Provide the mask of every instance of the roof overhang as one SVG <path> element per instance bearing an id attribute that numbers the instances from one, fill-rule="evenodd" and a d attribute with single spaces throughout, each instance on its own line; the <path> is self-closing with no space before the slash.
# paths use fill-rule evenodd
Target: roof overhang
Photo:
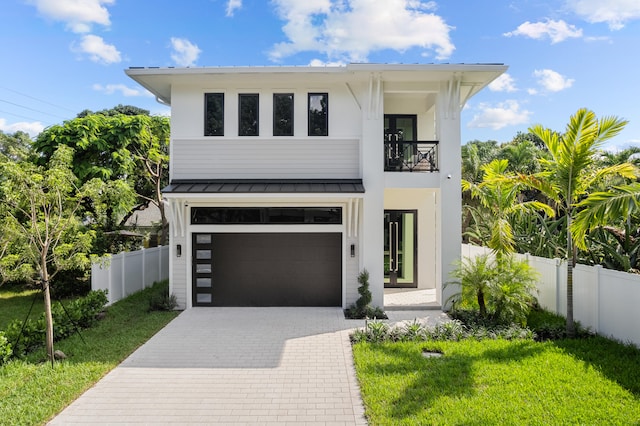
<path id="1" fill-rule="evenodd" d="M 218 179 L 216 180 L 175 180 L 162 190 L 163 194 L 171 198 L 179 196 L 183 197 L 209 195 L 249 194 L 253 195 L 264 194 L 310 194 L 363 194 L 365 190 L 361 179 Z"/>
<path id="2" fill-rule="evenodd" d="M 448 81 L 452 75 L 456 75 L 462 86 L 470 87 L 471 91 L 463 96 L 468 99 L 508 69 L 505 64 L 350 64 L 345 66 L 311 67 L 296 67 L 292 66 L 274 67 L 243 67 L 145 68 L 133 67 L 124 71 L 127 75 L 155 95 L 160 102 L 171 105 L 171 86 L 178 84 L 200 85 L 204 87 L 211 86 L 212 81 L 219 80 L 223 85 L 225 79 L 243 76 L 259 77 L 260 81 L 291 81 L 307 79 L 312 76 L 315 85 L 324 82 L 344 82 L 353 83 L 359 81 L 367 82 L 373 73 L 383 81 L 400 83 L 407 82 L 417 82 L 424 83 Z"/>

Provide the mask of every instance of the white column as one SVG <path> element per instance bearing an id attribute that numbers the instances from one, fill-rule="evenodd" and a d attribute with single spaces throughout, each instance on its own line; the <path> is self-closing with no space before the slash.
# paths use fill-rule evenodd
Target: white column
<path id="1" fill-rule="evenodd" d="M 454 267 L 454 262 L 460 258 L 461 252 L 461 213 L 462 209 L 461 200 L 461 142 L 459 96 L 456 90 L 449 90 L 450 85 L 456 85 L 453 79 L 447 84 L 443 84 L 439 96 L 438 103 L 439 147 L 440 191 L 439 204 L 436 210 L 440 225 L 439 235 L 440 241 L 440 278 L 438 282 L 441 298 L 440 303 L 444 304 L 449 297 L 456 292 L 452 285 L 443 290 L 443 284 L 451 279 L 450 274 Z"/>
<path id="2" fill-rule="evenodd" d="M 370 275 L 370 290 L 372 294 L 372 306 L 384 307 L 384 239 L 383 235 L 384 219 L 384 184 L 383 149 L 383 113 L 384 112 L 382 82 L 373 81 L 364 97 L 369 101 L 364 103 L 362 113 L 362 139 L 361 148 L 362 174 L 365 193 L 363 198 L 362 209 L 360 260 L 360 269 L 367 269 Z"/>

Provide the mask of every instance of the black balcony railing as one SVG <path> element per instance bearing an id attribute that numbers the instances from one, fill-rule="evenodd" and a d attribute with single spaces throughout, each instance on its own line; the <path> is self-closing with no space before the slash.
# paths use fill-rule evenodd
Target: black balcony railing
<path id="1" fill-rule="evenodd" d="M 401 172 L 435 172 L 439 170 L 438 163 L 438 149 L 439 141 L 384 141 L 384 170 L 388 172 L 398 171 Z"/>

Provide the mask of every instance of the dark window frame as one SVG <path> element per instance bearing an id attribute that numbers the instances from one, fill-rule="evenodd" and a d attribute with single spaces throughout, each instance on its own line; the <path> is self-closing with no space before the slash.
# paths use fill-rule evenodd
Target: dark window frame
<path id="1" fill-rule="evenodd" d="M 190 221 L 191 225 L 254 225 L 258 224 L 271 225 L 305 225 L 309 224 L 334 225 L 339 225 L 343 224 L 342 213 L 342 207 L 192 207 Z"/>
<path id="2" fill-rule="evenodd" d="M 225 94 L 221 92 L 204 93 L 204 136 L 224 136 L 224 131 L 225 107 L 224 103 Z M 210 106 L 214 106 L 217 105 L 213 102 L 210 103 L 209 98 L 220 96 L 220 100 L 219 104 L 221 107 L 221 111 L 215 111 L 211 113 L 219 117 L 212 117 L 213 119 L 217 119 L 218 123 L 219 123 L 217 127 L 210 125 L 209 120 Z"/>
<path id="3" fill-rule="evenodd" d="M 273 136 L 294 136 L 295 97 L 294 93 L 273 93 Z M 279 109 L 277 105 L 277 99 L 281 97 L 290 97 L 291 106 L 290 113 L 290 117 L 286 118 L 277 116 Z M 280 126 L 278 125 L 281 120 L 291 120 L 286 126 L 290 126 L 290 130 L 287 132 L 280 132 Z"/>
<path id="4" fill-rule="evenodd" d="M 259 136 L 260 131 L 259 120 L 260 101 L 260 97 L 258 93 L 240 93 L 238 96 L 238 136 L 249 136 L 247 137 Z M 249 117 L 249 120 L 253 119 L 253 124 L 245 126 L 243 122 L 244 121 L 243 112 L 246 111 L 243 107 L 243 99 L 248 100 L 248 99 L 255 100 L 255 110 L 254 112 L 255 116 Z M 248 131 L 247 129 L 253 129 Z"/>
<path id="5" fill-rule="evenodd" d="M 308 128 L 308 136 L 328 136 L 329 130 L 329 96 L 328 92 L 310 92 L 308 95 L 307 114 Z M 325 98 L 324 112 L 322 111 L 314 117 L 312 109 L 312 97 L 316 96 L 321 96 Z M 315 126 L 316 123 L 320 124 L 320 127 Z M 319 133 L 316 129 L 320 129 Z M 323 118 L 318 118 L 323 115 Z"/>

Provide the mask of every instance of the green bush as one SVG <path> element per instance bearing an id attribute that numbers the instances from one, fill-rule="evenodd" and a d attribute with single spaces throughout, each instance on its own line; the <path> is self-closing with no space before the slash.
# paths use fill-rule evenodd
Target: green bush
<path id="1" fill-rule="evenodd" d="M 52 307 L 52 314 L 54 334 L 54 341 L 60 340 L 73 334 L 77 329 L 88 328 L 97 321 L 97 315 L 108 301 L 105 291 L 100 290 L 90 292 L 87 296 L 74 300 L 63 306 L 60 302 L 53 302 Z M 45 338 L 46 322 L 44 312 L 40 317 L 34 320 L 30 319 L 24 321 L 16 319 L 9 323 L 4 333 L 9 342 L 12 346 L 13 356 L 21 357 L 44 344 Z"/>
<path id="2" fill-rule="evenodd" d="M 459 341 L 465 339 L 483 340 L 488 339 L 494 340 L 499 339 L 513 340 L 518 339 L 526 339 L 530 340 L 534 338 L 534 334 L 531 330 L 516 325 L 487 327 L 483 326 L 475 326 L 469 327 L 456 319 L 431 326 L 424 325 L 415 320 L 410 323 L 391 326 L 379 320 L 367 321 L 364 328 L 355 330 L 351 335 L 351 341 L 355 343 L 362 342 L 419 341 Z"/>
<path id="3" fill-rule="evenodd" d="M 2 331 L 0 331 L 0 365 L 7 361 L 11 357 L 13 352 L 11 346 L 11 345 L 7 339 Z"/>
<path id="4" fill-rule="evenodd" d="M 369 272 L 365 269 L 358 275 L 358 282 L 361 284 L 358 289 L 360 296 L 358 300 L 347 309 L 345 311 L 345 316 L 350 319 L 388 319 L 383 309 L 379 307 L 374 307 L 370 305 L 372 297 L 369 287 Z"/>
<path id="5" fill-rule="evenodd" d="M 169 295 L 169 283 L 167 279 L 163 281 L 154 283 L 154 284 L 150 291 L 149 302 L 149 311 L 170 311 L 175 309 L 178 305 L 176 295 Z"/>
<path id="6" fill-rule="evenodd" d="M 478 312 L 480 318 L 490 325 L 498 324 L 507 325 L 514 322 L 526 326 L 527 316 L 535 301 L 533 294 L 538 274 L 526 261 L 518 260 L 513 256 L 504 256 L 497 260 L 486 254 L 461 260 L 451 274 L 455 280 L 445 285 L 456 284 L 460 285 L 460 291 L 449 298 L 446 302 L 452 302 L 452 314 L 456 316 L 456 311 L 472 310 Z"/>

